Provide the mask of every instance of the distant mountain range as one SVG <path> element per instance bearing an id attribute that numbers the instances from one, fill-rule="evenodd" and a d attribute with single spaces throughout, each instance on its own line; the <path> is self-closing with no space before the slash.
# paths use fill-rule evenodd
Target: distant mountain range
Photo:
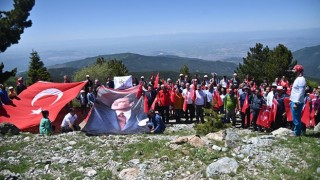
<path id="1" fill-rule="evenodd" d="M 48 67 L 48 69 L 52 69 L 63 68 L 66 70 L 66 68 L 75 69 L 80 69 L 95 63 L 98 57 L 102 57 L 106 60 L 114 59 L 121 60 L 125 65 L 130 72 L 148 72 L 155 71 L 153 72 L 162 71 L 170 71 L 179 72 L 181 67 L 185 64 L 189 67 L 189 71 L 192 72 L 207 73 L 209 74 L 213 72 L 217 73 L 221 75 L 229 75 L 234 72 L 237 66 L 235 63 L 230 62 L 214 61 L 210 61 L 194 58 L 190 58 L 174 56 L 170 55 L 150 56 L 146 56 L 137 54 L 129 53 L 119 53 L 121 54 L 104 55 L 87 58 L 81 60 L 73 61 Z"/>
<path id="2" fill-rule="evenodd" d="M 223 61 L 210 61 L 194 58 L 181 57 L 177 56 L 169 55 L 147 56 L 138 54 L 130 53 L 119 53 L 121 54 L 104 55 L 89 57 L 84 59 L 58 64 L 51 66 L 47 66 L 54 79 L 61 78 L 64 74 L 71 75 L 76 71 L 82 68 L 90 65 L 95 63 L 98 57 L 102 57 L 106 60 L 114 59 L 121 60 L 126 66 L 130 73 L 139 74 L 142 72 L 160 72 L 165 71 L 176 72 L 178 73 L 180 69 L 184 64 L 188 66 L 191 73 L 208 74 L 214 72 L 220 75 L 231 75 L 237 67 L 238 63 L 242 63 L 242 58 L 238 57 L 230 58 Z M 298 63 L 303 65 L 305 69 L 305 75 L 314 78 L 319 79 L 320 75 L 320 44 L 319 46 L 307 47 L 293 52 L 294 59 L 298 61 Z"/>
<path id="3" fill-rule="evenodd" d="M 320 79 L 320 45 L 317 45 L 319 46 L 307 47 L 293 52 L 293 56 L 298 62 L 300 64 L 304 66 L 305 75 L 309 77 L 314 77 L 312 78 Z"/>

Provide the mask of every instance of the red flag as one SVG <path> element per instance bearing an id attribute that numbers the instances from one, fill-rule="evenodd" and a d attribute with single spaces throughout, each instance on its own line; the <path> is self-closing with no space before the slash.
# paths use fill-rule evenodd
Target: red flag
<path id="1" fill-rule="evenodd" d="M 151 106 L 150 108 L 151 110 L 155 110 L 156 103 L 158 102 L 157 96 L 154 100 L 154 101 Z"/>
<path id="2" fill-rule="evenodd" d="M 147 113 L 149 112 L 148 101 L 148 99 L 146 95 L 144 95 L 144 112 Z"/>
<path id="3" fill-rule="evenodd" d="M 171 89 L 170 93 L 170 97 L 171 103 L 174 103 L 175 101 L 175 93 L 174 86 L 173 83 Z"/>
<path id="4" fill-rule="evenodd" d="M 246 111 L 249 107 L 248 94 L 247 94 L 242 108 L 241 111 L 243 113 L 247 112 Z"/>
<path id="5" fill-rule="evenodd" d="M 271 126 L 271 121 L 269 120 L 270 114 L 269 116 L 270 112 L 271 111 L 267 110 L 267 106 L 266 105 L 262 105 L 262 107 L 259 113 L 257 120 L 256 124 L 257 122 L 257 126 L 258 125 L 262 126 L 266 128 L 270 128 Z"/>
<path id="6" fill-rule="evenodd" d="M 196 97 L 196 84 L 194 83 L 196 83 L 194 80 L 192 88 L 190 92 L 190 95 L 193 102 L 195 101 Z"/>
<path id="7" fill-rule="evenodd" d="M 272 104 L 272 106 L 270 112 L 270 121 L 273 122 L 275 121 L 276 117 L 277 110 L 278 104 L 277 100 L 275 99 L 273 99 Z"/>
<path id="8" fill-rule="evenodd" d="M 218 90 L 214 91 L 212 99 L 213 101 L 213 108 L 215 109 L 219 109 L 219 107 L 223 105 L 223 102 L 220 96 L 218 91 L 216 91 Z"/>
<path id="9" fill-rule="evenodd" d="M 287 98 L 284 98 L 284 102 L 286 114 L 287 120 L 288 122 L 293 120 L 290 106 L 290 101 L 289 97 L 285 97 Z"/>
<path id="10" fill-rule="evenodd" d="M 309 128 L 311 124 L 310 123 L 310 102 L 308 98 L 302 111 L 301 123 L 302 122 L 307 126 L 305 127 Z"/>
<path id="11" fill-rule="evenodd" d="M 310 116 L 311 120 L 311 126 L 316 126 L 315 119 L 315 113 L 314 106 L 316 99 L 316 98 L 315 96 L 312 100 L 312 108 Z"/>
<path id="12" fill-rule="evenodd" d="M 158 73 L 155 79 L 154 86 L 154 88 L 155 90 L 158 86 L 159 82 L 159 73 Z"/>
<path id="13" fill-rule="evenodd" d="M 140 82 L 139 84 L 139 88 L 136 94 L 136 98 L 139 99 L 140 99 L 141 95 L 142 97 L 143 87 L 143 82 Z"/>
<path id="14" fill-rule="evenodd" d="M 13 105 L 6 105 L 1 108 L 0 117 L 0 123 L 4 122 L 8 122 L 13 124 L 19 128 L 20 130 L 25 131 L 29 128 L 38 126 L 42 117 L 41 110 L 49 110 L 49 119 L 53 122 L 56 118 L 62 108 L 79 94 L 79 91 L 85 86 L 86 82 L 60 83 L 55 83 L 39 81 L 38 82 L 30 86 L 19 95 L 19 99 L 13 99 Z"/>
<path id="15" fill-rule="evenodd" d="M 187 94 L 184 96 L 183 110 L 185 112 L 187 111 Z M 188 92 L 187 92 L 188 93 Z"/>

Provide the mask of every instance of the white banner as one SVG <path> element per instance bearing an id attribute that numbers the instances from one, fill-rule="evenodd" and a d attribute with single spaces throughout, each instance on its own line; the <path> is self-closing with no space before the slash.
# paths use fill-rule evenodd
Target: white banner
<path id="1" fill-rule="evenodd" d="M 114 79 L 114 85 L 115 85 L 114 89 L 126 89 L 132 87 L 132 77 L 131 75 L 129 76 L 115 76 Z"/>

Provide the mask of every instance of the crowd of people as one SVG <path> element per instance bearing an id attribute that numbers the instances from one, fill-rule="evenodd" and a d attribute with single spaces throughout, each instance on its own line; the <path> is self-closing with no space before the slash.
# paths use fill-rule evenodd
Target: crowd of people
<path id="1" fill-rule="evenodd" d="M 277 102 L 277 108 L 275 117 L 269 130 L 274 130 L 282 127 L 286 127 L 294 129 L 294 134 L 298 136 L 305 131 L 306 127 L 301 121 L 301 113 L 303 108 L 306 103 L 310 103 L 310 109 L 313 113 L 315 121 L 315 125 L 320 122 L 320 116 L 318 112 L 320 108 L 320 102 L 319 95 L 320 87 L 316 87 L 312 88 L 306 85 L 306 81 L 303 75 L 303 67 L 297 64 L 292 71 L 296 74 L 296 79 L 291 85 L 286 77 L 277 78 L 270 83 L 266 78 L 261 84 L 257 85 L 253 77 L 247 76 L 243 81 L 239 79 L 235 72 L 229 80 L 226 75 L 219 79 L 216 73 L 212 73 L 212 78 L 205 74 L 202 79 L 196 74 L 192 78 L 187 75 L 181 74 L 175 82 L 170 78 L 163 80 L 153 76 L 148 80 L 141 76 L 140 81 L 134 84 L 143 86 L 143 95 L 147 100 L 148 109 L 153 110 L 152 117 L 158 121 L 158 115 L 164 123 L 168 123 L 172 120 L 176 120 L 177 123 L 204 123 L 204 109 L 211 109 L 217 113 L 226 115 L 221 120 L 225 123 L 231 123 L 234 127 L 236 124 L 236 114 L 240 115 L 242 128 L 252 128 L 253 131 L 263 130 L 265 129 L 257 124 L 258 115 L 261 109 L 264 105 L 271 110 L 273 104 Z M 114 82 L 108 77 L 104 85 L 97 78 L 94 82 L 90 79 L 90 75 L 86 75 L 87 83 L 77 98 L 81 106 L 81 112 L 84 116 L 93 105 L 97 94 L 98 88 L 102 85 L 110 88 L 114 88 Z M 0 96 L 1 104 L 7 104 L 12 99 L 17 98 L 20 93 L 27 88 L 23 82 L 23 78 L 19 78 L 15 92 L 13 87 L 9 87 L 7 92 L 3 85 L 1 85 Z M 67 132 L 71 130 L 78 130 L 72 123 L 77 118 L 73 109 L 71 109 L 69 114 L 67 114 L 61 125 L 63 132 Z M 290 99 L 290 106 L 292 114 L 292 124 L 288 120 L 286 109 L 286 99 Z M 64 75 L 64 83 L 69 83 L 70 81 L 68 77 Z M 45 120 L 42 124 L 46 125 Z"/>

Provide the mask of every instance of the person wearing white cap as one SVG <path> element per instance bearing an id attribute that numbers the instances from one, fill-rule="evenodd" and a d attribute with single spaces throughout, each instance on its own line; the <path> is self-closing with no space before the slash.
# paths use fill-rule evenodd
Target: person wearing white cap
<path id="1" fill-rule="evenodd" d="M 209 86 L 210 84 L 210 78 L 209 80 L 208 75 L 204 75 L 204 80 L 206 84 L 204 84 Z"/>
<path id="2" fill-rule="evenodd" d="M 238 89 L 240 83 L 240 79 L 238 78 L 237 73 L 235 73 L 233 74 L 233 78 L 231 78 L 231 80 L 235 88 Z"/>
<path id="3" fill-rule="evenodd" d="M 186 82 L 183 74 L 180 74 L 179 76 L 180 78 L 178 80 L 179 85 L 182 86 L 182 84 L 186 84 Z"/>
<path id="4" fill-rule="evenodd" d="M 268 108 L 271 108 L 273 103 L 272 100 L 273 102 L 274 95 L 276 91 L 276 89 L 277 85 L 274 81 L 271 86 L 271 90 L 268 94 L 267 97 L 266 104 Z"/>
<path id="5" fill-rule="evenodd" d="M 15 99 L 16 97 L 17 99 L 17 95 L 16 92 L 15 92 L 13 87 L 11 85 L 8 89 L 9 91 L 8 95 L 11 100 Z"/>
<path id="6" fill-rule="evenodd" d="M 301 116 L 302 110 L 304 103 L 304 98 L 306 85 L 306 81 L 303 75 L 304 70 L 302 65 L 297 65 L 293 68 L 292 72 L 294 72 L 296 76 L 296 78 L 294 82 L 291 90 L 290 101 L 290 106 L 293 120 L 294 128 L 294 135 L 296 136 L 300 136 L 301 134 Z"/>
<path id="7" fill-rule="evenodd" d="M 86 75 L 87 83 L 85 85 L 85 94 L 87 94 L 89 90 L 89 87 L 93 88 L 93 82 L 90 78 L 90 75 Z"/>
<path id="8" fill-rule="evenodd" d="M 16 92 L 18 96 L 23 90 L 27 89 L 27 86 L 25 85 L 22 77 L 19 77 L 18 79 L 18 83 L 16 88 Z"/>
<path id="9" fill-rule="evenodd" d="M 88 101 L 87 100 L 86 93 L 85 95 L 85 90 L 81 90 L 80 93 L 79 97 L 76 98 L 80 101 L 81 109 L 82 116 L 83 115 L 85 115 L 87 110 L 86 111 Z"/>
<path id="10" fill-rule="evenodd" d="M 277 129 L 281 127 L 285 127 L 286 123 L 286 114 L 284 100 L 284 99 L 289 96 L 285 93 L 284 94 L 284 90 L 283 86 L 277 86 L 276 91 L 277 91 L 275 95 L 274 96 L 275 99 L 278 103 L 276 115 L 275 121 L 273 125 L 273 129 Z"/>

